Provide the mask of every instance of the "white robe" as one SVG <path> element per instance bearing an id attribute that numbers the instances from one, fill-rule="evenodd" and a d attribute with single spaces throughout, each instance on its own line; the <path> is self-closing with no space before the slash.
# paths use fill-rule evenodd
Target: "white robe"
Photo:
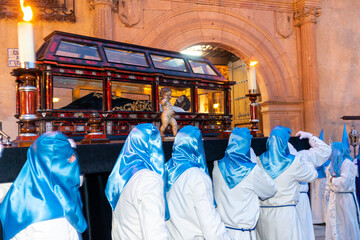
<path id="1" fill-rule="evenodd" d="M 167 194 L 167 198 L 170 214 L 170 220 L 166 222 L 168 227 L 171 239 L 178 240 L 191 240 L 195 239 L 218 240 L 226 240 L 231 238 L 224 225 L 221 220 L 220 216 L 216 210 L 214 205 L 214 201 L 212 183 L 210 177 L 202 170 L 196 167 L 188 169 L 182 173 L 172 186 L 170 190 Z"/>
<path id="2" fill-rule="evenodd" d="M 277 192 L 274 197 L 260 202 L 261 207 L 260 216 L 256 230 L 257 237 L 262 240 L 307 240 L 305 237 L 301 221 L 299 215 L 295 206 L 298 202 L 300 193 L 299 188 L 299 182 L 309 182 L 315 180 L 317 177 L 317 173 L 312 163 L 306 161 L 299 156 L 295 156 L 295 158 L 291 165 L 274 180 L 277 188 Z M 263 167 L 259 159 L 259 166 Z"/>
<path id="3" fill-rule="evenodd" d="M 27 227 L 14 236 L 11 240 L 77 240 L 82 239 L 81 234 L 77 232 L 75 228 L 64 218 L 55 219 L 34 223 Z"/>
<path id="4" fill-rule="evenodd" d="M 360 226 L 359 209 L 357 203 L 355 191 L 355 179 L 357 172 L 357 168 L 350 160 L 346 159 L 342 164 L 341 169 L 341 176 L 336 178 L 332 178 L 332 184 L 330 181 L 331 177 L 329 171 L 326 169 L 327 181 L 326 189 L 329 193 L 329 202 L 327 211 L 325 240 L 355 240 L 360 239 Z"/>
<path id="5" fill-rule="evenodd" d="M 312 220 L 314 224 L 320 224 L 325 223 L 326 219 L 326 217 L 327 199 L 324 197 L 326 185 L 326 178 L 319 178 L 314 181 L 314 182 L 310 183 L 311 210 L 312 216 Z"/>
<path id="6" fill-rule="evenodd" d="M 264 200 L 275 195 L 276 191 L 275 183 L 268 175 L 265 171 L 256 165 L 250 173 L 238 184 L 234 188 L 230 189 L 226 183 L 220 171 L 217 160 L 214 164 L 213 174 L 214 194 L 217 204 L 217 209 L 229 233 L 234 240 L 250 239 L 255 240 L 256 236 L 254 229 L 260 216 L 259 198 Z"/>
<path id="7" fill-rule="evenodd" d="M 313 226 L 311 210 L 308 194 L 309 187 L 307 182 L 301 182 L 299 186 L 300 194 L 299 201 L 296 207 L 298 211 L 301 220 L 305 235 L 305 239 L 310 240 L 314 240 L 315 236 Z M 299 155 L 306 161 L 312 163 L 316 167 L 322 166 L 329 158 L 331 153 L 331 147 L 324 142 L 318 138 L 313 136 L 309 139 L 309 143 L 311 147 L 309 150 L 302 150 L 295 153 Z"/>
<path id="8" fill-rule="evenodd" d="M 120 240 L 118 239 L 126 240 L 149 240 L 147 239 L 162 240 L 169 239 L 169 235 L 165 223 L 165 204 L 163 190 L 164 185 L 163 180 L 160 175 L 153 171 L 147 169 L 143 169 L 135 173 L 128 182 L 124 188 L 120 196 L 114 212 L 113 211 L 112 226 L 112 240 Z"/>
<path id="9" fill-rule="evenodd" d="M 0 186 L 0 204 L 1 204 L 6 195 L 10 188 L 12 184 L 12 182 L 8 183 L 1 183 Z"/>

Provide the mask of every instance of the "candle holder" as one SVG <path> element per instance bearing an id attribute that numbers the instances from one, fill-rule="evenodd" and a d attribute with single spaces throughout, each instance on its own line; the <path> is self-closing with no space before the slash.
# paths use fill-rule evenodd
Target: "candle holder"
<path id="1" fill-rule="evenodd" d="M 251 118 L 250 122 L 252 125 L 250 128 L 251 133 L 253 137 L 264 137 L 263 133 L 259 130 L 258 125 L 259 121 L 258 116 L 258 112 L 257 110 L 258 104 L 256 101 L 258 96 L 261 96 L 261 94 L 256 92 L 256 90 L 249 90 L 249 94 L 244 95 L 247 97 L 248 97 L 251 103 L 250 104 L 250 114 Z"/>
<path id="2" fill-rule="evenodd" d="M 90 125 L 90 133 L 84 136 L 86 137 L 81 141 L 81 144 L 85 144 L 102 143 L 109 143 L 110 141 L 102 131 L 101 133 L 100 126 L 100 125 L 102 121 L 98 113 L 93 113 L 89 116 L 89 120 L 88 125 Z"/>
<path id="3" fill-rule="evenodd" d="M 31 145 L 35 141 L 38 136 L 36 126 L 36 122 L 38 118 L 36 114 L 36 107 L 37 95 L 36 80 L 39 75 L 40 77 L 41 71 L 34 68 L 19 68 L 13 70 L 12 75 L 16 77 L 17 90 L 16 99 L 17 103 L 16 104 L 17 107 L 15 117 L 19 119 L 18 123 L 19 127 L 19 135 L 14 142 L 17 143 L 19 147 L 27 147 Z"/>
<path id="4" fill-rule="evenodd" d="M 359 135 L 357 131 L 353 125 L 352 127 L 348 135 L 349 135 L 350 143 L 351 146 L 353 146 L 354 152 L 353 151 L 354 155 L 354 159 L 355 159 L 357 155 L 356 154 L 356 146 L 358 145 L 359 139 Z"/>

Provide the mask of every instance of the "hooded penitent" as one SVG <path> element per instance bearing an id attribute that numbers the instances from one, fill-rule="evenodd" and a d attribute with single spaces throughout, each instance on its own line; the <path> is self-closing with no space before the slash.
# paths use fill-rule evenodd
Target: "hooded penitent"
<path id="1" fill-rule="evenodd" d="M 34 223 L 65 217 L 71 225 L 80 233 L 84 232 L 87 227 L 85 219 L 82 212 L 82 204 L 79 191 L 80 181 L 80 171 L 75 151 L 72 148 L 67 138 L 59 132 L 50 132 L 42 135 L 29 147 L 27 154 L 27 160 L 6 196 L 0 208 L 0 216 L 5 240 L 11 239 L 22 230 Z"/>
<path id="2" fill-rule="evenodd" d="M 348 160 L 353 161 L 352 157 L 350 156 L 350 152 L 349 148 L 342 143 L 338 142 L 334 142 L 331 144 L 332 150 L 332 152 L 330 156 L 330 161 L 331 163 L 329 169 L 331 175 L 335 177 L 340 177 L 341 173 L 341 168 L 342 164 L 345 159 L 350 159 Z"/>
<path id="3" fill-rule="evenodd" d="M 162 142 L 159 130 L 152 124 L 148 123 L 144 123 L 137 126 L 131 131 L 126 140 L 119 156 L 108 179 L 107 185 L 105 191 L 106 196 L 113 210 L 115 209 L 121 194 L 126 185 L 133 175 L 140 170 L 144 169 L 148 169 L 157 173 L 163 178 L 165 188 L 166 181 L 164 165 L 165 160 L 163 151 Z M 165 219 L 169 218 L 167 207 L 166 206 L 165 215 Z M 166 198 L 165 203 L 166 205 Z"/>
<path id="4" fill-rule="evenodd" d="M 295 156 L 289 153 L 288 142 L 290 138 L 291 129 L 280 126 L 278 126 L 273 128 L 267 141 L 266 145 L 267 151 L 263 153 L 260 157 L 261 162 L 265 171 L 274 179 L 276 178 L 290 166 L 295 158 Z"/>
<path id="5" fill-rule="evenodd" d="M 172 157 L 166 164 L 166 168 L 168 177 L 166 187 L 166 192 L 168 192 L 179 177 L 180 175 L 188 169 L 193 167 L 197 167 L 203 170 L 207 174 L 209 174 L 206 162 L 202 137 L 201 131 L 197 127 L 191 126 L 185 126 L 176 135 L 173 147 Z"/>
<path id="6" fill-rule="evenodd" d="M 251 141 L 252 137 L 248 128 L 240 128 L 236 127 L 232 132 L 229 139 L 228 145 L 226 149 L 224 158 L 218 161 L 218 165 L 221 173 L 226 183 L 230 189 L 234 188 L 238 184 L 249 174 L 256 164 L 251 161 L 250 156 Z"/>

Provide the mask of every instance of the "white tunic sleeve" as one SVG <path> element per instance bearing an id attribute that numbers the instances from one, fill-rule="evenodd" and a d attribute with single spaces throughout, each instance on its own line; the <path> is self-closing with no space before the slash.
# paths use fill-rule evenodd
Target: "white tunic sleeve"
<path id="1" fill-rule="evenodd" d="M 250 150 L 250 158 L 253 163 L 257 163 L 257 157 L 253 149 L 251 147 Z"/>
<path id="2" fill-rule="evenodd" d="M 318 174 L 315 168 L 314 167 L 313 163 L 310 162 L 305 160 L 303 157 L 300 157 L 299 161 L 296 161 L 297 166 L 296 166 L 294 174 L 295 174 L 295 179 L 300 182 L 311 182 L 315 180 L 318 176 Z"/>
<path id="3" fill-rule="evenodd" d="M 309 143 L 311 147 L 309 150 L 302 150 L 298 152 L 305 158 L 305 161 L 310 161 L 316 167 L 322 166 L 329 158 L 331 154 L 331 147 L 324 142 L 318 138 L 314 136 L 313 136 L 309 139 Z"/>
<path id="4" fill-rule="evenodd" d="M 191 186 L 194 186 L 194 204 L 195 210 L 201 226 L 202 231 L 206 240 L 210 240 L 231 239 L 230 235 L 226 230 L 224 225 L 218 213 L 215 208 L 214 203 L 214 198 L 213 194 L 212 183 L 210 177 L 206 176 L 208 178 L 197 178 L 197 181 Z"/>
<path id="5" fill-rule="evenodd" d="M 149 175 L 146 177 L 146 181 L 142 181 L 138 184 L 140 189 L 137 192 L 137 199 L 139 208 L 139 218 L 141 229 L 142 235 L 142 239 L 146 240 L 151 239 L 158 240 L 169 239 L 169 235 L 165 223 L 165 204 L 163 190 L 163 183 L 162 179 L 156 176 Z"/>
<path id="6" fill-rule="evenodd" d="M 8 183 L 4 183 L 0 184 L 0 204 L 1 204 L 6 195 L 10 188 L 12 184 L 12 182 Z"/>
<path id="7" fill-rule="evenodd" d="M 355 166 L 350 160 L 346 159 L 343 163 L 341 167 L 341 173 L 340 177 L 331 177 L 332 179 L 332 183 L 329 183 L 329 187 L 331 191 L 338 192 L 351 192 L 355 190 L 354 187 L 354 183 L 356 175 L 356 170 Z"/>
<path id="8" fill-rule="evenodd" d="M 265 200 L 275 195 L 277 191 L 276 187 L 275 182 L 265 171 L 258 166 L 256 165 L 253 170 L 253 176 L 252 174 L 253 180 L 253 189 L 256 194 L 261 200 Z"/>

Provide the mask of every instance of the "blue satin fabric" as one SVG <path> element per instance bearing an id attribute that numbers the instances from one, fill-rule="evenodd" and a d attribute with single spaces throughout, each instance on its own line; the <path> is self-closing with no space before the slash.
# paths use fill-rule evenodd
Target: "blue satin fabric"
<path id="1" fill-rule="evenodd" d="M 334 142 L 331 144 L 332 150 L 332 152 L 330 156 L 330 161 L 331 163 L 329 168 L 330 174 L 334 177 L 340 177 L 341 173 L 341 168 L 342 164 L 345 159 L 350 159 L 348 160 L 353 161 L 353 159 L 350 155 L 350 150 L 342 143 L 338 142 Z"/>
<path id="2" fill-rule="evenodd" d="M 165 212 L 165 220 L 169 219 L 169 212 L 168 212 L 165 189 L 166 178 L 164 166 L 165 161 L 160 132 L 153 124 L 147 123 L 137 125 L 132 131 L 131 131 L 126 140 L 119 156 L 108 179 L 105 191 L 106 196 L 114 212 L 120 196 L 127 183 L 136 172 L 143 169 L 148 169 L 157 173 L 163 178 L 164 184 Z"/>
<path id="3" fill-rule="evenodd" d="M 315 168 L 318 174 L 318 178 L 326 178 L 325 167 L 328 166 L 329 162 L 330 163 L 329 159 L 327 162 L 322 165 L 323 166 L 317 167 Z M 323 141 L 323 130 L 322 128 L 320 135 L 319 134 L 319 139 Z"/>
<path id="4" fill-rule="evenodd" d="M 205 155 L 201 131 L 197 127 L 191 126 L 184 126 L 176 135 L 173 147 L 172 157 L 166 164 L 167 177 L 166 192 L 170 191 L 172 186 L 180 176 L 185 171 L 190 168 L 197 167 L 201 169 L 209 175 Z"/>
<path id="5" fill-rule="evenodd" d="M 346 128 L 346 125 L 344 124 L 343 132 L 342 137 L 342 144 L 350 150 L 350 145 L 348 136 Z"/>
<path id="6" fill-rule="evenodd" d="M 256 164 L 251 161 L 250 156 L 250 152 L 252 136 L 248 128 L 240 128 L 236 127 L 232 132 L 229 139 L 228 145 L 226 149 L 224 158 L 218 161 L 219 169 L 227 185 L 231 189 L 237 185 L 249 174 Z"/>
<path id="7" fill-rule="evenodd" d="M 78 159 L 71 163 L 68 161 L 71 156 L 76 155 L 70 144 L 65 136 L 59 132 L 50 132 L 42 135 L 29 147 L 27 154 L 27 160 L 0 206 L 0 216 L 3 229 L 4 240 L 11 239 L 22 230 L 34 223 L 65 217 L 76 230 L 81 233 L 86 230 L 87 224 L 82 212 L 82 204 L 79 191 L 80 181 L 80 172 Z"/>
<path id="8" fill-rule="evenodd" d="M 280 126 L 275 126 L 271 132 L 266 144 L 267 151 L 263 153 L 260 157 L 260 161 L 261 161 L 264 169 L 269 175 L 272 179 L 276 178 L 290 166 L 295 158 L 295 156 L 289 153 L 288 144 L 290 137 L 291 129 Z"/>

